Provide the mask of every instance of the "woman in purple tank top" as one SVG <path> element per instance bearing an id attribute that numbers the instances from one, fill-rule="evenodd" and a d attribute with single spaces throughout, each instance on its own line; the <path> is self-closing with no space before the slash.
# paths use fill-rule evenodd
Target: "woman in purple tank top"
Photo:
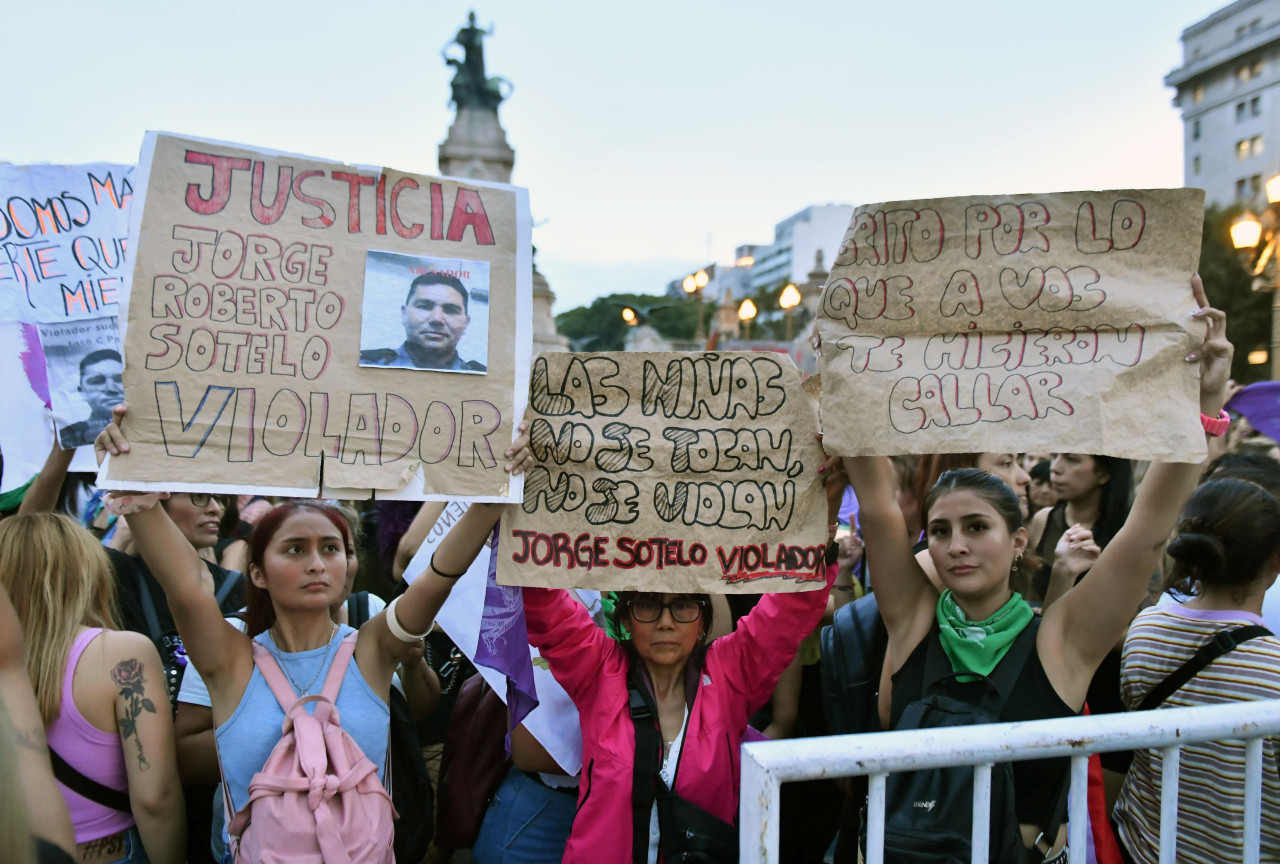
<path id="1" fill-rule="evenodd" d="M 0 581 L 12 598 L 26 641 L 26 661 L 63 797 L 70 812 L 80 864 L 151 861 L 155 864 L 179 864 L 185 857 L 185 818 L 164 675 L 156 648 L 145 635 L 116 630 L 115 587 L 106 553 L 90 534 L 65 515 L 41 514 L 14 516 L 0 523 Z"/>

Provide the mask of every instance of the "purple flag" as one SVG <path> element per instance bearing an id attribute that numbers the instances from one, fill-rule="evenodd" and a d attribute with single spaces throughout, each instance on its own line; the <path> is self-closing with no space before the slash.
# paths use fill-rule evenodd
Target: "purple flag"
<path id="1" fill-rule="evenodd" d="M 474 662 L 504 673 L 507 679 L 507 704 L 510 717 L 510 724 L 506 742 L 506 752 L 510 755 L 510 730 L 520 723 L 538 704 L 524 612 L 522 589 L 514 586 L 501 586 L 496 583 L 500 521 L 493 529 L 483 614 Z"/>
<path id="2" fill-rule="evenodd" d="M 1273 440 L 1280 441 L 1280 382 L 1265 381 L 1248 385 L 1236 393 L 1227 404 L 1227 409 L 1243 415 L 1254 429 Z"/>
<path id="3" fill-rule="evenodd" d="M 30 386 L 37 396 L 43 400 L 46 408 L 51 408 L 50 392 L 47 379 L 46 362 L 37 327 L 32 324 L 22 323 L 21 328 L 24 341 L 24 349 L 19 356 Z"/>

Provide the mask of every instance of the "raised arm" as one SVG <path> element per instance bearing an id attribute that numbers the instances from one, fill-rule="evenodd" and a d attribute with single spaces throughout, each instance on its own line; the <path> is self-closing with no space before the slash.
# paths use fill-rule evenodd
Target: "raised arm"
<path id="1" fill-rule="evenodd" d="M 398 542 L 392 565 L 392 575 L 396 582 L 404 581 L 405 571 L 425 539 L 428 533 L 442 514 L 445 507 L 445 502 L 424 502 L 407 529 Z"/>
<path id="2" fill-rule="evenodd" d="M 1183 506 L 1198 482 L 1201 465 L 1188 463 L 1153 463 L 1147 472 L 1126 522 L 1100 555 L 1088 574 L 1045 613 L 1042 635 L 1059 638 L 1061 651 L 1047 653 L 1056 655 L 1066 677 L 1087 679 L 1126 629 L 1147 594 L 1149 578 Z M 1225 314 L 1209 307 L 1198 275 L 1191 284 L 1200 308 L 1194 315 L 1207 325 L 1203 344 L 1186 359 L 1200 364 L 1200 411 L 1208 417 L 1217 417 L 1223 408 L 1233 350 L 1226 338 Z"/>
<path id="3" fill-rule="evenodd" d="M 206 580 L 208 569 L 188 540 L 174 524 L 158 501 L 168 493 L 143 494 L 115 492 L 108 499 L 109 510 L 125 518 L 139 553 L 161 586 L 191 662 L 195 664 L 212 691 L 236 664 L 252 664 L 252 654 L 248 638 L 224 620 L 222 611 Z M 126 410 L 124 405 L 114 408 L 112 420 L 94 442 L 100 462 L 104 454 L 118 455 L 129 452 L 129 445 L 120 428 Z"/>
<path id="4" fill-rule="evenodd" d="M 17 751 L 17 777 L 9 776 L 3 781 L 18 787 L 27 805 L 29 829 L 32 835 L 58 846 L 75 858 L 77 851 L 71 822 L 65 802 L 52 774 L 44 728 L 26 668 L 22 630 L 16 613 L 5 589 L 0 584 L 0 710 L 6 714 L 11 726 Z"/>
<path id="5" fill-rule="evenodd" d="M 404 642 L 392 632 L 386 620 L 393 607 L 398 624 L 406 634 L 425 634 L 433 626 L 437 613 L 449 596 L 458 578 L 465 574 L 482 550 L 502 511 L 501 504 L 474 503 L 441 541 L 428 566 L 396 601 L 393 606 L 373 617 L 361 629 L 361 644 L 357 648 L 357 658 L 363 670 L 368 669 L 380 678 L 384 671 L 389 680 L 391 670 L 399 663 L 404 651 Z M 520 435 L 505 453 L 509 460 L 504 469 L 514 475 L 522 474 L 532 462 L 533 456 L 529 449 L 525 422 L 519 425 Z"/>
<path id="6" fill-rule="evenodd" d="M 603 628 L 597 626 L 584 606 L 565 590 L 524 587 L 523 594 L 529 643 L 538 649 L 556 679 L 577 705 L 607 666 L 615 670 L 626 664 L 624 650 L 607 636 Z"/>
<path id="7" fill-rule="evenodd" d="M 895 497 L 896 475 L 888 457 L 855 457 L 845 459 L 845 468 L 859 502 L 859 517 L 871 586 L 877 596 L 880 612 L 889 633 L 891 644 L 909 648 L 922 639 L 931 624 L 939 594 L 912 554 L 912 539 L 908 536 L 906 523 Z M 907 653 L 894 651 L 892 656 L 905 658 Z"/>
<path id="8" fill-rule="evenodd" d="M 18 510 L 18 515 L 52 512 L 56 507 L 62 487 L 75 453 L 74 449 L 64 450 L 60 447 L 55 434 L 51 449 L 42 468 L 24 495 Z"/>
<path id="9" fill-rule="evenodd" d="M 170 715 L 163 667 L 156 648 L 146 636 L 126 631 L 109 632 L 106 652 L 115 698 L 115 711 L 126 771 L 131 809 L 149 859 L 156 864 L 181 864 L 185 859 L 186 818 L 182 788 L 177 766 L 173 724 Z"/>

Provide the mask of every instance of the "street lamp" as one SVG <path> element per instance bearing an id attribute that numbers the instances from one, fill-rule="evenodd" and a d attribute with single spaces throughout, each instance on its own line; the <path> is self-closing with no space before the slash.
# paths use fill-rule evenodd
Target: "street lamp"
<path id="1" fill-rule="evenodd" d="M 629 326 L 636 326 L 639 322 L 639 317 L 635 310 L 630 307 L 623 307 L 621 315 L 624 321 Z"/>
<path id="2" fill-rule="evenodd" d="M 784 311 L 786 326 L 786 339 L 789 343 L 794 337 L 793 328 L 792 309 L 801 303 L 801 294 L 794 284 L 789 283 L 784 287 L 779 300 L 779 305 Z"/>
<path id="3" fill-rule="evenodd" d="M 750 329 L 752 321 L 757 314 L 757 308 L 750 298 L 743 301 L 738 310 L 738 318 L 744 325 L 744 340 L 749 340 Z"/>
<path id="4" fill-rule="evenodd" d="M 682 288 L 687 294 L 695 295 L 696 307 L 696 321 L 695 342 L 701 346 L 705 344 L 706 337 L 703 319 L 703 302 L 702 291 L 709 282 L 709 275 L 705 269 L 699 269 L 696 273 L 685 277 L 682 283 Z"/>
<path id="5" fill-rule="evenodd" d="M 1252 289 L 1272 292 L 1272 315 L 1269 354 L 1272 380 L 1280 380 L 1280 293 L 1275 259 L 1280 241 L 1280 233 L 1277 229 L 1280 219 L 1280 176 L 1275 176 L 1265 184 L 1268 206 L 1259 217 L 1247 211 L 1234 221 L 1230 229 L 1233 246 L 1246 257 L 1246 264 L 1254 277 Z M 1252 365 L 1257 358 L 1257 352 L 1250 352 L 1249 360 Z"/>

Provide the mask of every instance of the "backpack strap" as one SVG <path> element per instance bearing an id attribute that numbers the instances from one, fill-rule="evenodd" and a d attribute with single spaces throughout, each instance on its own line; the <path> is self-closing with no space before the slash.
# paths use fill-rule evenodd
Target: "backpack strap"
<path id="1" fill-rule="evenodd" d="M 1067 770 L 1059 783 L 1057 791 L 1041 824 L 1040 832 L 1034 845 L 1026 851 L 1028 862 L 1043 862 L 1047 853 L 1052 851 L 1061 827 L 1066 818 L 1071 779 L 1071 773 Z M 1041 849 L 1041 842 L 1045 843 L 1045 848 Z"/>
<path id="2" fill-rule="evenodd" d="M 1232 651 L 1241 644 L 1255 638 L 1274 635 L 1269 629 L 1260 625 L 1247 625 L 1218 632 L 1199 649 L 1193 656 L 1150 691 L 1136 710 L 1151 710 L 1158 706 L 1216 659 Z"/>
<path id="3" fill-rule="evenodd" d="M 265 682 L 280 705 L 283 711 L 287 714 L 300 697 L 288 682 L 282 670 L 271 653 L 265 646 L 254 640 L 252 644 L 254 661 Z"/>
<path id="4" fill-rule="evenodd" d="M 145 575 L 140 572 L 138 578 L 140 597 L 150 636 L 154 643 L 159 644 L 164 635 L 160 627 L 155 601 Z"/>
<path id="5" fill-rule="evenodd" d="M 325 679 L 321 694 L 332 703 L 336 705 L 336 700 L 355 650 L 359 631 L 353 631 L 343 638 L 335 651 L 333 660 Z"/>
<path id="6" fill-rule="evenodd" d="M 635 663 L 628 670 L 629 709 L 635 731 L 635 754 L 633 764 L 632 813 L 632 864 L 645 864 L 648 859 L 648 840 L 651 813 L 655 798 L 655 782 L 661 750 L 660 734 L 656 725 L 657 713 Z"/>
<path id="7" fill-rule="evenodd" d="M 1037 615 L 1028 623 L 1015 639 L 989 676 L 985 676 L 999 694 L 1002 706 L 1008 700 L 1035 645 L 1040 619 Z M 926 693 L 932 685 L 953 674 L 967 674 L 955 673 L 942 645 L 939 625 L 935 621 L 929 633 L 922 690 Z M 967 673 L 979 677 L 977 673 Z"/>
<path id="8" fill-rule="evenodd" d="M 347 603 L 348 625 L 357 630 L 370 619 L 369 591 L 361 591 L 350 594 Z"/>
<path id="9" fill-rule="evenodd" d="M 1002 705 L 1008 700 L 1016 685 L 1024 667 L 1036 645 L 1036 638 L 1041 621 L 1040 616 L 1034 616 L 1018 635 L 996 667 L 988 678 L 1000 694 Z"/>
<path id="10" fill-rule="evenodd" d="M 48 750 L 55 779 L 65 787 L 90 801 L 112 810 L 131 815 L 131 803 L 127 792 L 108 787 L 86 776 L 63 759 L 53 748 L 49 746 Z"/>
<path id="11" fill-rule="evenodd" d="M 240 582 L 244 575 L 240 571 L 232 570 L 225 570 L 226 577 L 215 593 L 215 598 L 220 608 L 229 595 Z"/>

